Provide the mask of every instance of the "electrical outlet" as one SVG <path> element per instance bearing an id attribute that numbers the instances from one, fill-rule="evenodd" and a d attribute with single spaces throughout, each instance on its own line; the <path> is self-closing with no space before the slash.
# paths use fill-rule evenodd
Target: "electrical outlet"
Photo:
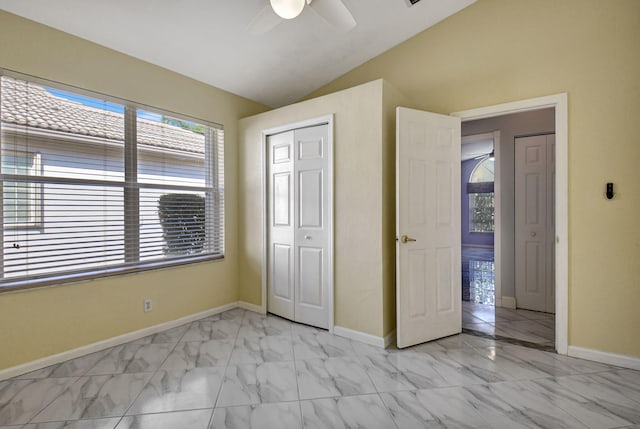
<path id="1" fill-rule="evenodd" d="M 153 307 L 153 304 L 151 299 L 145 299 L 144 301 L 143 308 L 144 312 L 148 312 L 152 311 Z"/>

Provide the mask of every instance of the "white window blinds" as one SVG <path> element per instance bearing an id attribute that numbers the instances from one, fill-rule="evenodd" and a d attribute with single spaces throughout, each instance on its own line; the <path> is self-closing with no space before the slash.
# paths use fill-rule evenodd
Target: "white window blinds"
<path id="1" fill-rule="evenodd" d="M 2 214 L 2 242 L 0 290 L 156 267 L 222 257 L 224 253 L 223 136 L 222 128 L 164 114 L 152 109 L 57 89 L 38 83 L 4 75 L 0 79 Z"/>

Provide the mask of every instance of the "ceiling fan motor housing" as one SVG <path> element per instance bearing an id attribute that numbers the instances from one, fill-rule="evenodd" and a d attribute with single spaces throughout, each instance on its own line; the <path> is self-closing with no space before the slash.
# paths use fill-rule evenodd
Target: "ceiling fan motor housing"
<path id="1" fill-rule="evenodd" d="M 299 16 L 308 0 L 270 0 L 271 7 L 272 7 L 275 13 L 284 19 L 292 19 Z"/>

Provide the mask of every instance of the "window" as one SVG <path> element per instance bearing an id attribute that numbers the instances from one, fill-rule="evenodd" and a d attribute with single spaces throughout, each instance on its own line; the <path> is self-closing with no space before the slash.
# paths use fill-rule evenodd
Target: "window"
<path id="1" fill-rule="evenodd" d="M 219 258 L 224 256 L 223 129 L 219 126 L 112 99 L 55 88 L 48 83 L 32 82 L 16 77 L 4 75 L 0 77 L 1 124 L 2 240 L 0 290 L 11 289 Z"/>
<path id="2" fill-rule="evenodd" d="M 476 166 L 471 175 L 467 187 L 467 191 L 469 199 L 469 231 L 479 233 L 494 233 L 494 157 L 486 157 Z"/>
<path id="3" fill-rule="evenodd" d="M 490 305 L 495 306 L 495 266 L 493 261 L 479 260 L 475 260 L 471 259 L 469 262 L 469 301 L 475 303 Z"/>
<path id="4" fill-rule="evenodd" d="M 494 192 L 488 193 L 475 193 L 469 194 L 470 226 L 470 232 L 486 232 L 490 233 L 494 232 Z"/>
<path id="5" fill-rule="evenodd" d="M 40 154 L 29 152 L 5 151 L 1 154 L 2 164 L 2 172 L 7 178 L 12 176 L 14 180 L 8 179 L 3 182 L 2 192 L 3 198 L 3 216 L 5 228 L 18 228 L 39 227 L 41 223 L 41 184 L 29 182 L 29 178 L 40 174 Z"/>

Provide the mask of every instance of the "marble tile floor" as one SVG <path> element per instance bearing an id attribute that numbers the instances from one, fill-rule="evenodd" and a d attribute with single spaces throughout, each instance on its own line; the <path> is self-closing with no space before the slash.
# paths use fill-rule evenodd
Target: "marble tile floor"
<path id="1" fill-rule="evenodd" d="M 376 348 L 275 317 L 234 309 L 175 329 L 0 382 L 0 429 L 95 429 L 340 428 L 640 428 L 640 371 L 628 370 L 523 347 L 473 335 L 462 334 L 401 350 Z"/>
<path id="2" fill-rule="evenodd" d="M 462 301 L 462 320 L 463 332 L 470 334 L 483 336 L 487 338 L 502 340 L 514 344 L 518 344 L 542 350 L 551 351 L 555 350 L 555 314 L 518 309 L 510 309 L 482 304 L 478 304 Z"/>

